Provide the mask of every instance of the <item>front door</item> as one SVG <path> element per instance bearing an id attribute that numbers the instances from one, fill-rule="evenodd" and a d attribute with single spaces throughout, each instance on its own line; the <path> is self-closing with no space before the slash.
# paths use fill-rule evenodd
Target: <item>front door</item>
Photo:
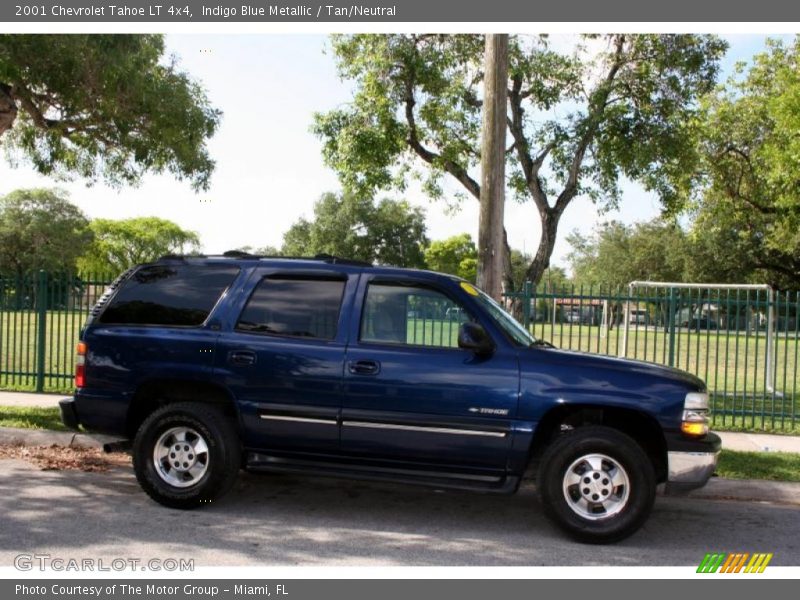
<path id="1" fill-rule="evenodd" d="M 438 467 L 501 471 L 505 469 L 511 440 L 511 426 L 517 410 L 519 373 L 516 353 L 500 345 L 491 356 L 480 357 L 457 346 L 459 324 L 474 318 L 450 293 L 423 281 L 363 278 L 358 294 L 362 316 L 359 324 L 351 327 L 351 339 L 345 357 L 345 395 L 342 413 L 341 449 L 346 454 L 431 469 Z"/>

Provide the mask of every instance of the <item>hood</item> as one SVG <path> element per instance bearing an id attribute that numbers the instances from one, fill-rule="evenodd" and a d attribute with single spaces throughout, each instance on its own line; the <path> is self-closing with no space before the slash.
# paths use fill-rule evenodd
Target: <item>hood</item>
<path id="1" fill-rule="evenodd" d="M 688 391 L 705 391 L 706 387 L 703 380 L 685 371 L 676 368 L 643 361 L 546 347 L 534 347 L 521 352 L 521 365 L 523 370 L 527 370 L 526 362 L 531 361 L 530 366 L 539 370 L 546 364 L 557 369 L 568 367 L 586 374 L 591 373 L 591 379 L 636 379 L 647 380 L 647 383 L 670 383 L 684 388 Z"/>

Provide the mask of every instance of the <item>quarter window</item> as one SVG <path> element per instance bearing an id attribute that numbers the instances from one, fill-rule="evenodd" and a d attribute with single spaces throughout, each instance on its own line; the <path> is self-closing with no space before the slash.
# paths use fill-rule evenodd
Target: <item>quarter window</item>
<path id="1" fill-rule="evenodd" d="M 237 324 L 237 329 L 241 331 L 283 336 L 330 340 L 336 337 L 339 316 L 345 284 L 345 280 L 331 279 L 287 278 L 271 277 L 262 280 L 255 289 Z"/>
<path id="2" fill-rule="evenodd" d="M 394 284 L 372 283 L 368 288 L 364 307 L 359 340 L 366 342 L 386 343 L 449 348 L 458 348 L 458 331 L 461 324 L 471 319 L 463 308 L 447 296 L 429 288 Z"/>
<path id="3" fill-rule="evenodd" d="M 239 272 L 239 267 L 227 265 L 153 265 L 140 268 L 126 280 L 99 319 L 102 324 L 139 324 L 173 326 L 198 326 L 204 322 L 224 291 L 229 287 Z"/>

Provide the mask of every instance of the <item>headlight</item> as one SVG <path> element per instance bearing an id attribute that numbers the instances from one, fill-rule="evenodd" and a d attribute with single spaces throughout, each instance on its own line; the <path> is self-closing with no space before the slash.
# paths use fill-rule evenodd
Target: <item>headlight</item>
<path id="1" fill-rule="evenodd" d="M 686 394 L 682 419 L 681 428 L 682 433 L 688 437 L 700 437 L 705 436 L 708 432 L 709 397 L 707 393 L 701 392 L 691 392 Z"/>

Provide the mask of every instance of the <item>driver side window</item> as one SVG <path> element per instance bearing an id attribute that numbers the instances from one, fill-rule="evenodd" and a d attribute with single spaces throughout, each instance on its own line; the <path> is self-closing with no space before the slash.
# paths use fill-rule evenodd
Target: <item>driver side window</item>
<path id="1" fill-rule="evenodd" d="M 384 343 L 447 348 L 458 348 L 458 328 L 463 323 L 471 320 L 465 309 L 445 295 L 427 287 L 385 283 L 371 283 L 367 290 L 360 331 L 360 341 L 365 342 Z"/>

